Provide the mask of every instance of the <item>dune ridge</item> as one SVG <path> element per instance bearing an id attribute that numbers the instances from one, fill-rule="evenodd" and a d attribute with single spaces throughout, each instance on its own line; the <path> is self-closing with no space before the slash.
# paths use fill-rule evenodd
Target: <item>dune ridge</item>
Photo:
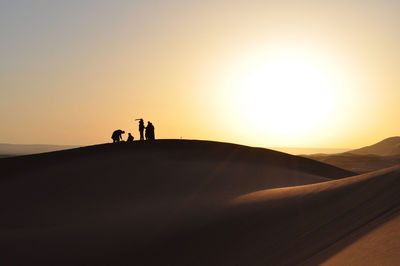
<path id="1" fill-rule="evenodd" d="M 108 144 L 28 156 L 0 159 L 1 172 L 0 205 L 2 212 L 0 223 L 0 263 L 8 265 L 34 264 L 49 265 L 233 265 L 290 265 L 302 263 L 354 232 L 398 208 L 400 201 L 400 166 L 358 176 L 350 172 L 308 159 L 268 150 L 224 143 L 197 141 L 165 140 L 152 143 Z"/>
<path id="2" fill-rule="evenodd" d="M 388 156 L 399 155 L 400 153 L 400 136 L 393 136 L 395 137 L 390 137 L 372 145 L 353 150 L 347 152 L 349 153 L 361 155 L 371 155 Z"/>
<path id="3" fill-rule="evenodd" d="M 0 156 L 14 156 L 30 154 L 34 154 L 48 152 L 74 148 L 79 146 L 75 145 L 60 145 L 38 144 L 12 144 L 0 143 Z"/>
<path id="4" fill-rule="evenodd" d="M 162 256 L 173 264 L 184 265 L 291 265 L 300 264 L 333 244 L 373 222 L 381 217 L 399 210 L 400 197 L 399 193 L 400 181 L 400 165 L 377 172 L 343 179 L 308 185 L 259 191 L 244 195 L 230 201 L 220 218 L 205 226 L 183 234 L 168 243 L 180 243 L 173 246 L 169 245 L 167 251 L 160 247 L 168 245 L 164 242 L 145 248 L 149 250 L 163 250 Z M 148 252 L 146 261 L 151 261 L 149 265 L 156 264 L 158 260 L 153 260 Z M 179 250 L 183 255 L 170 258 L 174 250 Z M 198 255 L 198 250 L 202 250 L 203 257 Z M 392 254 L 397 254 L 398 250 L 392 250 Z M 192 261 L 195 257 L 199 261 Z M 307 265 L 318 265 L 310 263 Z"/>
<path id="5" fill-rule="evenodd" d="M 386 168 L 396 165 L 400 163 L 400 155 L 387 156 L 371 155 L 363 155 L 348 153 L 343 153 L 339 154 L 329 155 L 323 154 L 319 154 L 304 156 L 311 159 L 316 160 L 345 169 L 358 173 L 364 173 Z"/>
<path id="6" fill-rule="evenodd" d="M 0 162 L 1 166 L 6 168 L 7 174 L 12 174 L 16 171 L 22 170 L 31 167 L 35 169 L 55 163 L 59 163 L 79 157 L 95 157 L 112 154 L 122 159 L 126 156 L 133 160 L 140 156 L 140 152 L 146 153 L 151 152 L 168 152 L 167 156 L 173 158 L 174 156 L 186 161 L 191 159 L 200 160 L 210 160 L 217 159 L 228 160 L 231 162 L 240 162 L 263 163 L 280 167 L 289 168 L 297 168 L 301 171 L 323 176 L 327 178 L 341 178 L 345 176 L 355 175 L 353 172 L 305 158 L 284 153 L 277 151 L 235 144 L 210 141 L 182 140 L 158 140 L 154 143 L 136 142 L 131 144 L 125 143 L 121 143 L 116 145 L 108 144 L 102 144 L 66 150 L 37 154 L 19 156 L 15 158 L 6 158 Z M 23 163 L 25 168 L 17 167 Z M 183 152 L 188 150 L 188 154 Z"/>
<path id="7" fill-rule="evenodd" d="M 319 154 L 301 155 L 304 157 L 319 161 L 358 173 L 364 173 L 390 167 L 400 163 L 400 137 L 389 137 L 375 144 L 361 148 L 341 153 L 331 154 Z"/>

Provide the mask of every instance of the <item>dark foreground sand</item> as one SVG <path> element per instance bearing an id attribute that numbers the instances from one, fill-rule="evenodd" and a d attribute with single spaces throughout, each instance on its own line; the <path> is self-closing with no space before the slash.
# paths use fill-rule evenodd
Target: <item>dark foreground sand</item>
<path id="1" fill-rule="evenodd" d="M 313 265 L 319 264 L 328 266 L 339 265 L 400 265 L 400 212 L 398 211 L 394 213 L 389 213 L 371 222 L 366 226 L 354 232 L 340 241 L 312 257 L 304 264 Z"/>
<path id="2" fill-rule="evenodd" d="M 400 166 L 350 178 L 353 173 L 315 161 L 268 150 L 214 142 L 166 140 L 152 143 L 108 144 L 44 154 L 0 159 L 0 210 L 0 265 L 288 265 L 301 263 L 318 264 L 363 238 L 351 236 L 357 232 L 374 233 L 372 229 L 382 224 L 380 220 L 396 212 L 400 202 Z"/>

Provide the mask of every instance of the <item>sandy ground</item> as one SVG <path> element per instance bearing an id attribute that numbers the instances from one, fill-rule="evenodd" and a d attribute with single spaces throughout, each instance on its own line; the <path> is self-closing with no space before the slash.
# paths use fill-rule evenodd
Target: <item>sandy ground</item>
<path id="1" fill-rule="evenodd" d="M 318 162 L 269 150 L 222 143 L 195 141 L 165 140 L 152 143 L 109 144 L 36 155 L 0 159 L 1 178 L 0 193 L 0 265 L 291 265 L 309 261 L 351 235 L 395 210 L 400 202 L 400 166 L 358 176 L 353 173 Z M 321 256 L 315 262 L 327 261 L 327 256 Z"/>
<path id="2" fill-rule="evenodd" d="M 400 219 L 399 212 L 398 212 L 388 217 L 384 217 L 383 221 L 372 222 L 363 228 L 357 231 L 313 257 L 309 261 L 310 265 L 315 265 L 317 262 L 327 266 L 340 265 L 400 265 Z"/>
<path id="3" fill-rule="evenodd" d="M 400 137 L 390 137 L 375 144 L 358 149 L 340 153 L 330 154 L 322 154 L 324 153 L 303 155 L 303 157 L 309 158 L 315 160 L 355 172 L 359 174 L 378 170 L 400 164 Z"/>
<path id="4" fill-rule="evenodd" d="M 378 170 L 400 164 L 400 155 L 389 156 L 369 155 L 363 155 L 348 153 L 341 153 L 332 155 L 324 154 L 306 155 L 304 157 L 319 161 L 328 164 L 332 165 L 355 172 L 359 174 Z"/>

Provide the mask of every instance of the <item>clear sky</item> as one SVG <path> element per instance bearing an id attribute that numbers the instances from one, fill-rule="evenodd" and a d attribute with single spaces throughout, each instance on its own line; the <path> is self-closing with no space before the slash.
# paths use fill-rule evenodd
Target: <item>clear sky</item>
<path id="1" fill-rule="evenodd" d="M 353 148 L 371 144 L 387 137 L 400 135 L 400 1 L 377 0 L 317 1 L 220 1 L 216 0 L 188 1 L 106 1 L 96 0 L 58 1 L 2 0 L 0 6 L 0 143 L 90 144 L 109 142 L 112 130 L 120 128 L 138 137 L 137 124 L 133 119 L 142 117 L 155 125 L 157 138 L 209 139 L 264 147 L 273 146 Z"/>

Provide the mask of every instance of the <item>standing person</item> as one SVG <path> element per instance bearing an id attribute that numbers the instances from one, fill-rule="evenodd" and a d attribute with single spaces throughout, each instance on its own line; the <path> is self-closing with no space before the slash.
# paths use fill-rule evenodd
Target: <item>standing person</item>
<path id="1" fill-rule="evenodd" d="M 151 122 L 150 125 L 151 123 L 151 127 L 150 136 L 151 140 L 155 140 L 155 132 L 154 134 L 155 129 L 153 124 Z"/>
<path id="2" fill-rule="evenodd" d="M 122 139 L 122 134 L 123 134 L 126 132 L 120 129 L 117 130 L 115 130 L 112 135 L 111 137 L 113 141 L 113 143 L 120 142 Z"/>
<path id="3" fill-rule="evenodd" d="M 145 129 L 145 136 L 146 140 L 150 140 L 151 138 L 151 123 L 149 120 L 148 123 Z"/>
<path id="4" fill-rule="evenodd" d="M 144 136 L 143 133 L 145 128 L 143 119 L 140 119 L 139 122 L 139 128 L 140 136 L 140 140 L 144 140 Z"/>

